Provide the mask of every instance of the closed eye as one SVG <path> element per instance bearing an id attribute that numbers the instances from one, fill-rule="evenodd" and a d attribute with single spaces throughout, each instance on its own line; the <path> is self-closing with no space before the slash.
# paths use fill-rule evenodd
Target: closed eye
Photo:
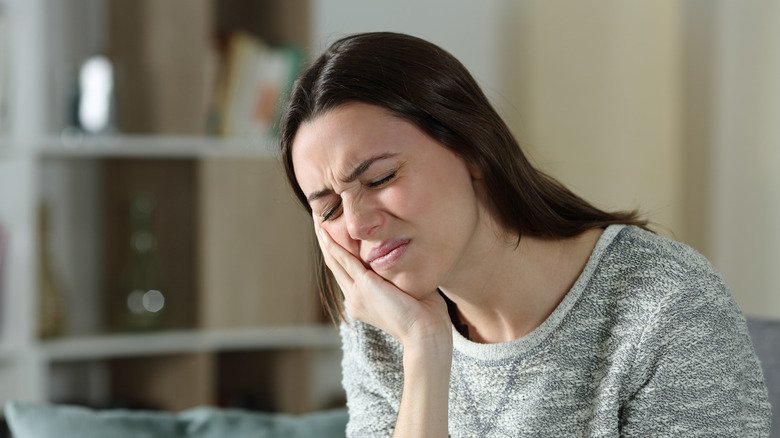
<path id="1" fill-rule="evenodd" d="M 394 179 L 396 175 L 396 171 L 394 171 L 389 174 L 377 180 L 369 182 L 367 185 L 370 188 L 377 188 L 382 186 Z M 336 218 L 341 209 L 342 204 L 339 202 L 335 206 L 331 208 L 325 213 L 321 215 L 323 221 L 331 220 Z"/>
<path id="2" fill-rule="evenodd" d="M 323 221 L 326 221 L 332 219 L 336 216 L 339 211 L 341 207 L 341 202 L 339 202 L 339 203 L 330 209 L 325 213 L 322 216 Z"/>
<path id="3" fill-rule="evenodd" d="M 378 180 L 368 183 L 369 188 L 374 188 L 379 187 L 388 182 L 394 178 L 397 172 L 393 172 L 388 175 Z"/>

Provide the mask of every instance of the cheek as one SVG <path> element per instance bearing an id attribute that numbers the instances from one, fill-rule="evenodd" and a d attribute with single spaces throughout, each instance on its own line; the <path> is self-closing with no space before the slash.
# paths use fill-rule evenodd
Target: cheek
<path id="1" fill-rule="evenodd" d="M 421 191 L 412 189 L 408 187 L 408 179 L 397 183 L 381 192 L 374 198 L 375 208 L 389 214 L 390 216 L 403 219 L 410 219 L 414 217 L 416 213 L 421 211 L 425 206 L 425 201 L 421 199 L 419 195 Z"/>
<path id="2" fill-rule="evenodd" d="M 360 258 L 359 249 L 359 243 L 351 238 L 349 235 L 344 221 L 339 219 L 340 220 L 325 222 L 321 225 L 335 241 L 337 243 L 357 258 Z"/>

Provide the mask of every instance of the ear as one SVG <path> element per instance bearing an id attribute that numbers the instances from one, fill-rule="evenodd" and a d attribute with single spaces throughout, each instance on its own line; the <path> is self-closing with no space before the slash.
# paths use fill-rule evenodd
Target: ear
<path id="1" fill-rule="evenodd" d="M 482 178 L 482 169 L 478 167 L 475 163 L 471 162 L 467 162 L 467 167 L 472 178 L 473 179 L 477 180 L 481 180 Z"/>

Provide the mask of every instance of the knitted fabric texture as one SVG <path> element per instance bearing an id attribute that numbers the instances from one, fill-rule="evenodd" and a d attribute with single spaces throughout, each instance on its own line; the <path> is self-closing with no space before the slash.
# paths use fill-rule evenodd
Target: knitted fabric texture
<path id="1" fill-rule="evenodd" d="M 745 319 L 722 279 L 706 259 L 690 247 L 633 226 L 613 225 L 604 231 L 576 283 L 546 321 L 529 334 L 511 342 L 495 344 L 475 344 L 453 330 L 454 346 L 449 398 L 449 429 L 451 437 L 472 437 L 679 436 L 768 437 L 771 412 L 762 372 L 747 330 Z M 392 435 L 403 388 L 402 348 L 392 337 L 373 327 L 354 321 L 341 326 L 343 349 L 343 383 L 346 388 L 350 418 L 346 434 L 351 437 L 379 437 Z"/>

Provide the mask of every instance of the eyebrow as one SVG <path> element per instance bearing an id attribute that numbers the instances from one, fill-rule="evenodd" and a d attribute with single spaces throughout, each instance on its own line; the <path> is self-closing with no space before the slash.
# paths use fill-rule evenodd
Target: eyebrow
<path id="1" fill-rule="evenodd" d="M 371 165 L 380 160 L 391 158 L 397 155 L 397 153 L 382 153 L 368 158 L 364 160 L 352 169 L 345 178 L 341 179 L 341 182 L 345 183 L 349 183 L 353 182 L 369 169 Z M 322 189 L 312 193 L 307 197 L 307 201 L 310 203 L 315 200 L 322 198 L 333 193 L 333 189 Z"/>

